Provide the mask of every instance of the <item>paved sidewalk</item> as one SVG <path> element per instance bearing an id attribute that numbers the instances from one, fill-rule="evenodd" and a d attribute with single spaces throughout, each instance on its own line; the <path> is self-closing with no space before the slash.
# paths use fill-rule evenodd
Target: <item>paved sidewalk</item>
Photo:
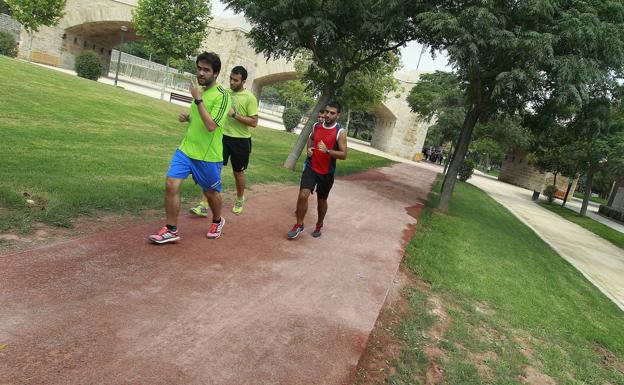
<path id="1" fill-rule="evenodd" d="M 588 217 L 597 221 L 617 231 L 624 233 L 624 224 L 615 221 L 599 214 L 598 211 L 600 205 L 596 203 L 590 201 L 588 205 L 587 212 Z M 582 206 L 582 200 L 574 197 L 571 201 L 566 204 L 567 208 L 579 213 Z"/>
<path id="2" fill-rule="evenodd" d="M 515 215 L 529 226 L 543 239 L 549 244 L 565 259 L 576 268 L 591 282 L 624 311 L 624 251 L 604 239 L 548 210 L 541 207 L 531 200 L 531 191 L 476 174 L 468 181 L 483 190 L 500 203 L 506 207 Z"/>
<path id="3" fill-rule="evenodd" d="M 408 241 L 436 174 L 423 168 L 400 164 L 338 179 L 329 200 L 329 210 L 321 239 L 310 237 L 316 218 L 315 200 L 311 198 L 305 231 L 297 240 L 286 240 L 286 233 L 294 223 L 293 211 L 298 190 L 296 186 L 249 198 L 243 216 L 230 215 L 226 206 L 224 236 L 217 240 L 206 240 L 207 220 L 184 215 L 179 225 L 182 239 L 178 244 L 152 245 L 145 238 L 163 223 L 150 223 L 16 254 L 0 255 L 0 345 L 0 384 L 136 384 L 337 385 L 351 383 L 360 357 L 394 279 Z"/>

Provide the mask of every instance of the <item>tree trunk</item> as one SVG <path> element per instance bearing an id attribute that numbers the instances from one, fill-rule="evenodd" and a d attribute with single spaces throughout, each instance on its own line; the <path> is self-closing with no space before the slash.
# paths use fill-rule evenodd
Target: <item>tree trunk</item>
<path id="1" fill-rule="evenodd" d="M 585 191 L 582 205 L 580 213 L 581 216 L 586 216 L 588 204 L 591 194 L 591 190 L 593 179 L 594 171 L 592 167 L 589 167 L 588 172 L 587 170 L 586 180 Z"/>
<path id="2" fill-rule="evenodd" d="M 449 155 L 445 162 L 444 171 L 443 169 L 443 174 L 446 175 L 452 157 L 451 155 L 453 152 L 454 143 L 452 142 L 451 141 L 451 146 L 449 150 Z"/>
<path id="3" fill-rule="evenodd" d="M 557 187 L 556 186 L 557 174 L 555 171 L 554 175 L 553 186 Z"/>
<path id="4" fill-rule="evenodd" d="M 566 204 L 568 199 L 571 188 L 573 183 L 573 179 L 571 177 L 567 177 L 569 178 L 568 186 L 562 203 L 562 207 L 565 207 Z"/>
<path id="5" fill-rule="evenodd" d="M 351 113 L 351 109 L 348 110 L 346 125 L 345 130 L 346 128 L 347 135 L 349 132 L 350 123 Z"/>
<path id="6" fill-rule="evenodd" d="M 163 100 L 166 86 L 167 78 L 169 70 L 169 58 L 167 58 L 166 63 L 166 70 L 165 72 L 161 90 L 161 94 L 160 99 Z M 120 54 L 121 56 L 121 53 Z"/>
<path id="7" fill-rule="evenodd" d="M 466 115 L 458 142 L 446 175 L 443 184 L 438 207 L 438 210 L 444 213 L 448 213 L 450 206 L 453 191 L 456 181 L 459 169 L 466 155 L 471 139 L 473 131 L 479 115 L 476 107 L 473 107 Z"/>
<path id="8" fill-rule="evenodd" d="M 330 90 L 325 90 L 321 95 L 309 117 L 307 122 L 300 134 L 291 151 L 283 165 L 286 169 L 294 170 L 298 159 L 306 145 L 307 140 L 317 119 L 316 119 L 320 110 L 325 107 L 332 97 L 333 92 Z"/>
<path id="9" fill-rule="evenodd" d="M 29 38 L 29 46 L 28 61 L 31 62 L 32 60 L 33 42 L 34 35 L 32 31 L 30 31 L 28 32 Z"/>
<path id="10" fill-rule="evenodd" d="M 360 127 L 358 126 L 356 126 L 354 131 L 352 137 L 357 139 L 357 135 L 359 132 Z"/>
<path id="11" fill-rule="evenodd" d="M 618 191 L 621 186 L 621 181 L 619 180 L 615 180 L 608 198 L 607 206 L 611 207 Z"/>

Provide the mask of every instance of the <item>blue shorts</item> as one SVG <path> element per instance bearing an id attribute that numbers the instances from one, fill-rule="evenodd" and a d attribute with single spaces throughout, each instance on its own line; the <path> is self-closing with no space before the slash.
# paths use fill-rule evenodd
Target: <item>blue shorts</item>
<path id="1" fill-rule="evenodd" d="M 178 148 L 172 158 L 169 169 L 167 173 L 167 177 L 182 179 L 186 179 L 191 174 L 193 179 L 204 191 L 208 191 L 212 190 L 220 192 L 222 187 L 221 182 L 221 176 L 222 162 L 211 162 L 196 160 L 190 158 Z"/>

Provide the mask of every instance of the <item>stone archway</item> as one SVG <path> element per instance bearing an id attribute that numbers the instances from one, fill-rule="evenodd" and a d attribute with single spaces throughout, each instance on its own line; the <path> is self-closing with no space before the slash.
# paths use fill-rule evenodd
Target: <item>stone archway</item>
<path id="1" fill-rule="evenodd" d="M 66 68 L 73 69 L 75 55 L 84 50 L 93 50 L 101 55 L 105 69 L 108 69 L 108 64 L 110 60 L 110 50 L 119 45 L 120 41 L 121 26 L 125 24 L 128 28 L 126 35 L 126 41 L 136 40 L 136 35 L 131 22 L 132 18 L 132 11 L 136 6 L 137 1 L 129 0 L 67 0 L 64 16 L 56 27 L 44 27 L 33 36 L 32 47 L 25 40 L 28 36 L 23 29 L 21 36 L 22 40 L 19 56 L 25 59 L 29 57 L 35 62 Z"/>
<path id="2" fill-rule="evenodd" d="M 61 49 L 60 62 L 61 66 L 72 69 L 74 61 L 76 55 L 85 50 L 93 50 L 101 56 L 103 73 L 108 74 L 112 48 L 119 48 L 122 33 L 121 28 L 125 26 L 127 30 L 124 34 L 124 42 L 134 41 L 138 39 L 134 26 L 130 23 L 126 21 L 99 21 L 85 23 L 66 28 L 63 37 L 63 44 Z"/>
<path id="3" fill-rule="evenodd" d="M 296 71 L 288 71 L 284 72 L 274 73 L 255 78 L 252 83 L 251 90 L 255 96 L 259 99 L 263 88 L 269 85 L 280 82 L 285 81 L 298 79 L 300 77 Z"/>

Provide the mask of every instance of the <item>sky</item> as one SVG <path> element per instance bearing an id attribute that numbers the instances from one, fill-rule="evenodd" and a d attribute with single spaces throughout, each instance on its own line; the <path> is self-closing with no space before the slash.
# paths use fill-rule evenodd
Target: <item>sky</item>
<path id="1" fill-rule="evenodd" d="M 422 46 L 415 42 L 409 42 L 407 46 L 401 49 L 401 58 L 403 66 L 403 70 L 408 71 L 416 70 L 425 71 L 436 71 L 434 70 L 450 71 L 451 69 L 444 55 L 437 55 L 435 59 L 432 59 L 431 54 L 427 51 L 424 52 L 420 58 L 420 65 L 418 63 L 422 50 Z M 231 17 L 236 15 L 230 10 L 226 10 L 224 5 L 218 0 L 211 0 L 213 15 L 220 17 Z"/>

